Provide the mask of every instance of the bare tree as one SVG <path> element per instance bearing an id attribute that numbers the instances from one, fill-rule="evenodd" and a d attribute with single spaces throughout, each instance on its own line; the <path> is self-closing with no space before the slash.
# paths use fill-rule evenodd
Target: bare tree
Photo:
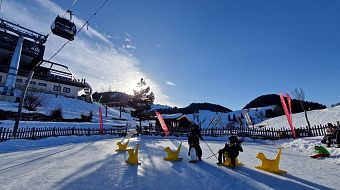
<path id="1" fill-rule="evenodd" d="M 35 89 L 31 89 L 33 90 L 28 91 L 25 98 L 23 107 L 27 109 L 27 110 L 34 111 L 39 107 L 46 105 L 47 101 L 47 97 L 44 93 L 40 92 Z"/>
<path id="2" fill-rule="evenodd" d="M 199 117 L 199 113 L 193 113 L 193 121 L 197 122 L 200 128 L 201 129 L 206 120 L 206 118 L 202 119 Z"/>
<path id="3" fill-rule="evenodd" d="M 256 111 L 254 114 L 256 118 L 260 120 L 261 123 L 266 117 L 265 118 L 265 113 L 262 111 Z"/>
<path id="4" fill-rule="evenodd" d="M 294 97 L 298 100 L 299 100 L 301 106 L 304 111 L 305 116 L 308 127 L 310 128 L 310 123 L 308 119 L 307 113 L 305 105 L 305 93 L 304 91 L 301 87 L 299 88 L 292 89 L 294 90 L 291 92 Z"/>
<path id="5" fill-rule="evenodd" d="M 239 122 L 239 126 L 240 128 L 243 127 L 243 121 L 241 117 L 242 116 L 238 116 L 237 119 L 238 124 Z"/>

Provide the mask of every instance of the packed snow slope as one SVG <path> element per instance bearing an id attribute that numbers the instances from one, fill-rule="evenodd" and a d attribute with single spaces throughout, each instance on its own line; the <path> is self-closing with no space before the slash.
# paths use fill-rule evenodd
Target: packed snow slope
<path id="1" fill-rule="evenodd" d="M 244 152 L 240 154 L 239 159 L 245 165 L 232 169 L 216 165 L 217 160 L 213 157 L 205 159 L 212 154 L 207 145 L 201 141 L 201 146 L 203 150 L 203 161 L 193 164 L 189 163 L 188 148 L 185 138 L 169 138 L 140 136 L 132 138 L 129 146 L 134 147 L 138 142 L 140 146 L 138 158 L 142 165 L 129 165 L 125 163 L 127 156 L 125 152 L 116 152 L 116 143 L 122 140 L 121 138 L 113 138 L 109 136 L 94 136 L 84 137 L 62 137 L 42 139 L 35 141 L 23 140 L 7 141 L 0 144 L 0 182 L 0 189 L 38 189 L 42 190 L 49 189 L 96 189 L 151 190 L 156 189 L 171 190 L 178 189 L 185 190 L 248 189 L 302 189 L 306 190 L 313 189 L 338 189 L 340 185 L 339 164 L 332 162 L 340 156 L 316 160 L 309 158 L 309 152 L 299 151 L 293 145 L 302 143 L 293 141 L 278 141 L 274 143 L 267 141 L 255 141 L 248 139 L 243 143 Z M 288 145 L 283 150 L 280 168 L 289 172 L 282 176 L 265 172 L 254 168 L 259 162 L 255 157 L 258 152 L 262 152 L 269 158 L 273 158 L 277 152 L 277 148 L 283 145 Z M 164 148 L 169 147 L 174 150 L 179 146 L 180 142 L 184 142 L 180 154 L 183 160 L 170 162 L 162 159 L 166 156 Z M 224 146 L 226 137 L 222 138 L 210 138 L 206 137 L 206 141 L 211 149 L 216 152 Z"/>
<path id="2" fill-rule="evenodd" d="M 325 125 L 329 123 L 337 124 L 338 120 L 340 123 L 340 106 L 335 106 L 337 107 L 324 108 L 326 109 L 308 111 L 307 113 L 311 126 L 318 125 Z M 285 115 L 277 117 L 268 119 L 258 124 L 259 125 L 264 125 L 267 127 L 271 127 L 279 129 L 283 127 L 289 129 L 289 126 Z M 292 114 L 293 125 L 295 128 L 306 127 L 307 123 L 303 112 L 300 113 Z"/>

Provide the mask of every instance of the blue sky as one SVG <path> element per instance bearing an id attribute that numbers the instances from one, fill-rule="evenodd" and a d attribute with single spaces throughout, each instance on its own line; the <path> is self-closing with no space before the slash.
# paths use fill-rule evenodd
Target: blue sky
<path id="1" fill-rule="evenodd" d="M 62 52 L 55 61 L 70 62 L 70 70 L 75 70 L 79 78 L 86 78 L 96 89 L 109 88 L 131 93 L 137 80 L 142 77 L 146 79 L 156 96 L 156 103 L 185 106 L 192 102 L 208 102 L 220 104 L 234 110 L 243 108 L 248 102 L 260 95 L 271 93 L 288 92 L 297 87 L 302 87 L 305 91 L 307 101 L 314 101 L 329 105 L 340 101 L 340 1 L 308 0 L 293 1 L 252 0 L 244 1 L 152 0 L 147 1 L 135 0 L 111 0 L 106 5 L 90 23 L 90 30 L 83 33 L 73 42 L 68 45 L 67 52 Z M 49 2 L 42 0 L 25 1 L 4 1 L 1 15 L 28 27 L 26 24 L 37 25 L 34 21 L 41 18 L 32 18 L 31 23 L 24 20 L 28 18 L 16 16 L 13 10 L 6 10 L 6 6 L 23 8 L 20 14 L 33 15 L 34 6 L 45 8 L 38 14 L 49 15 L 38 23 L 46 22 L 61 13 L 72 4 L 72 0 L 57 0 Z M 79 24 L 87 19 L 103 1 L 78 0 L 72 9 Z M 86 52 L 69 53 L 78 47 L 92 50 L 97 53 L 83 60 L 85 62 L 92 58 L 92 62 L 83 67 L 79 61 Z M 57 37 L 50 37 L 51 45 L 47 44 L 47 56 L 56 50 L 53 43 L 58 43 Z M 31 26 L 41 32 L 49 32 L 48 27 L 40 28 L 38 26 Z M 98 66 L 97 62 L 103 62 L 102 70 L 98 70 Z M 111 67 L 114 71 L 108 72 Z"/>

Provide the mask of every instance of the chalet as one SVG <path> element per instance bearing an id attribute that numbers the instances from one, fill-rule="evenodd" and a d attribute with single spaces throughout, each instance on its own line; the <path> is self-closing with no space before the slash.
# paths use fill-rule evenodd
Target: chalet
<path id="1" fill-rule="evenodd" d="M 178 113 L 174 114 L 162 114 L 163 119 L 170 131 L 177 130 L 185 129 L 189 129 L 192 122 L 187 116 L 181 113 Z M 161 128 L 161 126 L 159 121 L 157 118 L 156 122 L 156 126 Z"/>

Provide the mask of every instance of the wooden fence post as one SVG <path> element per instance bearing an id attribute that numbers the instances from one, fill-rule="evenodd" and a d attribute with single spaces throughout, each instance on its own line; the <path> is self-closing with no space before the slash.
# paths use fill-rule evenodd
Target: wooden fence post
<path id="1" fill-rule="evenodd" d="M 4 141 L 2 139 L 2 135 L 3 127 L 1 127 L 0 130 L 0 141 Z"/>
<path id="2" fill-rule="evenodd" d="M 35 128 L 34 126 L 31 130 L 31 139 L 34 140 L 34 135 L 35 137 L 34 133 L 35 135 Z"/>

